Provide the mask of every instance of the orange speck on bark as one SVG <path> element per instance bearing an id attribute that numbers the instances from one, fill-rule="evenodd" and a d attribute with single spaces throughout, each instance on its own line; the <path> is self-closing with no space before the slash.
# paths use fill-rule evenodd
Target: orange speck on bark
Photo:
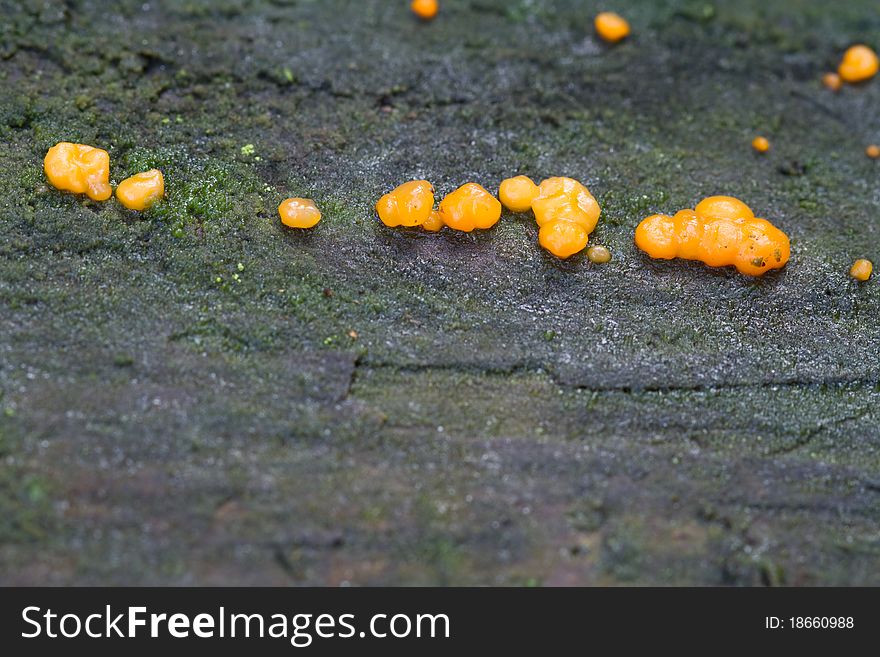
<path id="1" fill-rule="evenodd" d="M 431 20 L 436 17 L 439 11 L 439 4 L 438 0 L 413 0 L 411 3 L 411 11 L 423 20 Z"/>
<path id="2" fill-rule="evenodd" d="M 116 193 L 117 198 L 123 206 L 131 210 L 143 211 L 149 208 L 164 197 L 165 193 L 164 178 L 162 172 L 156 169 L 136 174 L 122 181 L 117 188 Z"/>
<path id="3" fill-rule="evenodd" d="M 321 213 L 313 201 L 309 199 L 299 198 L 294 197 L 287 199 L 280 204 L 278 210 L 282 223 L 290 228 L 305 229 L 313 228 L 321 220 Z"/>
<path id="4" fill-rule="evenodd" d="M 596 16 L 594 22 L 595 28 L 599 36 L 608 43 L 616 43 L 627 37 L 630 33 L 630 28 L 629 24 L 624 18 L 617 14 L 612 12 L 602 12 Z"/>

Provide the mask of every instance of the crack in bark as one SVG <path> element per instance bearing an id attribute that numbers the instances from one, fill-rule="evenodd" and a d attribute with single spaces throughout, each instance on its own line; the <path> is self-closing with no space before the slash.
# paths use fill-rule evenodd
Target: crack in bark
<path id="1" fill-rule="evenodd" d="M 772 449 L 767 452 L 767 456 L 777 456 L 790 454 L 809 445 L 814 439 L 833 424 L 842 425 L 851 422 L 860 420 L 867 416 L 871 413 L 871 407 L 867 407 L 862 412 L 839 418 L 831 418 L 821 421 L 814 427 L 808 431 L 801 437 L 791 444 L 776 449 Z"/>

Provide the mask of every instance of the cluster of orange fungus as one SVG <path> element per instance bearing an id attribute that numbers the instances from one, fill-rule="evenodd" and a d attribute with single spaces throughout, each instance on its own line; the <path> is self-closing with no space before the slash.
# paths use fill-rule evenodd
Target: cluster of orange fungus
<path id="1" fill-rule="evenodd" d="M 82 144 L 61 142 L 49 149 L 44 160 L 44 170 L 51 184 L 58 189 L 78 194 L 84 194 L 96 201 L 106 201 L 113 194 L 109 181 L 109 155 L 106 151 Z"/>
<path id="2" fill-rule="evenodd" d="M 439 208 L 439 217 L 445 225 L 455 230 L 470 232 L 475 229 L 488 229 L 495 225 L 500 218 L 502 210 L 501 203 L 483 187 L 475 183 L 467 183 L 446 196 L 441 202 Z"/>
<path id="3" fill-rule="evenodd" d="M 770 149 L 770 142 L 766 137 L 758 136 L 753 139 L 752 143 L 752 147 L 756 152 L 761 153 L 767 153 Z"/>
<path id="4" fill-rule="evenodd" d="M 838 68 L 838 72 L 841 78 L 846 82 L 855 83 L 867 80 L 875 76 L 880 68 L 880 61 L 875 51 L 866 45 L 858 44 L 850 47 L 844 54 Z"/>
<path id="5" fill-rule="evenodd" d="M 504 180 L 499 187 L 499 199 L 504 206 L 511 211 L 517 213 L 524 213 L 531 209 L 533 200 L 538 194 L 538 186 L 527 176 L 522 175 Z"/>
<path id="6" fill-rule="evenodd" d="M 294 197 L 287 199 L 280 204 L 278 210 L 282 222 L 286 227 L 301 229 L 309 229 L 317 225 L 322 216 L 320 211 L 312 200 L 308 199 Z"/>
<path id="7" fill-rule="evenodd" d="M 587 246 L 589 235 L 596 227 L 600 213 L 600 208 L 596 200 L 585 186 L 572 178 L 556 177 L 542 181 L 538 189 L 538 193 L 532 201 L 532 209 L 539 227 L 539 242 L 543 248 L 560 258 L 567 258 L 583 250 Z"/>
<path id="8" fill-rule="evenodd" d="M 865 152 L 868 157 L 872 159 L 876 159 L 880 158 L 880 145 L 872 144 L 866 147 Z"/>
<path id="9" fill-rule="evenodd" d="M 432 185 L 426 180 L 416 180 L 401 185 L 391 192 L 381 197 L 376 206 L 377 211 L 382 222 L 389 227 L 411 227 L 424 225 L 431 217 L 434 204 L 434 191 Z"/>
<path id="10" fill-rule="evenodd" d="M 597 15 L 594 20 L 595 29 L 600 37 L 605 41 L 611 43 L 616 43 L 627 37 L 630 33 L 630 27 L 628 23 L 624 18 L 617 14 L 612 12 L 602 12 Z"/>
<path id="11" fill-rule="evenodd" d="M 768 221 L 756 217 L 747 205 L 733 197 L 715 196 L 705 199 L 693 209 L 682 210 L 673 217 L 665 215 L 653 215 L 643 220 L 636 230 L 635 241 L 639 248 L 653 258 L 666 259 L 680 258 L 701 261 L 710 266 L 717 267 L 732 265 L 743 274 L 758 276 L 772 269 L 782 268 L 788 261 L 790 254 L 789 238 Z"/>
<path id="12" fill-rule="evenodd" d="M 122 205 L 130 210 L 143 211 L 149 208 L 164 197 L 165 191 L 164 178 L 162 172 L 156 169 L 152 169 L 132 176 L 121 182 L 116 189 L 116 197 Z"/>
<path id="13" fill-rule="evenodd" d="M 438 0 L 412 0 L 410 7 L 414 14 L 423 20 L 431 20 L 436 17 L 439 11 L 439 4 Z"/>

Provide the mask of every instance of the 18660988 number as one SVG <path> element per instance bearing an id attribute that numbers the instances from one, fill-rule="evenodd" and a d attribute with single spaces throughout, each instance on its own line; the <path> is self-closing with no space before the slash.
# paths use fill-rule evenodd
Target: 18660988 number
<path id="1" fill-rule="evenodd" d="M 790 617 L 790 623 L 789 627 L 793 629 L 850 629 L 854 627 L 854 617 Z"/>

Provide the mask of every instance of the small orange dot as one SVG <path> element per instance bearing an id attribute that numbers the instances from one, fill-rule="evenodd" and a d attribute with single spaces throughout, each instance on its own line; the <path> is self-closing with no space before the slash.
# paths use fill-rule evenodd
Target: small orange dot
<path id="1" fill-rule="evenodd" d="M 595 18 L 594 22 L 595 28 L 599 36 L 608 43 L 616 43 L 627 37 L 630 33 L 630 28 L 629 24 L 624 18 L 617 14 L 612 12 L 601 12 Z"/>
<path id="2" fill-rule="evenodd" d="M 770 148 L 770 143 L 768 139 L 762 136 L 758 136 L 753 139 L 752 144 L 752 148 L 757 152 L 762 153 L 766 153 Z"/>
<path id="3" fill-rule="evenodd" d="M 321 213 L 312 200 L 297 197 L 287 199 L 280 204 L 278 210 L 282 223 L 291 228 L 306 229 L 313 228 L 321 220 Z"/>
<path id="4" fill-rule="evenodd" d="M 850 276 L 861 282 L 867 281 L 871 276 L 873 268 L 873 265 L 871 261 L 866 259 L 859 259 L 855 261 L 850 270 Z"/>
<path id="5" fill-rule="evenodd" d="M 874 159 L 880 158 L 880 146 L 875 144 L 871 144 L 865 150 L 866 154 L 869 158 Z"/>
<path id="6" fill-rule="evenodd" d="M 443 220 L 438 210 L 432 210 L 427 221 L 420 226 L 425 230 L 431 232 L 439 232 L 444 226 Z"/>
<path id="7" fill-rule="evenodd" d="M 842 81 L 838 73 L 828 72 L 822 76 L 822 82 L 825 87 L 832 91 L 837 92 L 842 88 Z"/>
<path id="8" fill-rule="evenodd" d="M 423 20 L 429 21 L 436 17 L 439 11 L 439 4 L 438 0 L 413 0 L 411 3 L 411 11 Z"/>

